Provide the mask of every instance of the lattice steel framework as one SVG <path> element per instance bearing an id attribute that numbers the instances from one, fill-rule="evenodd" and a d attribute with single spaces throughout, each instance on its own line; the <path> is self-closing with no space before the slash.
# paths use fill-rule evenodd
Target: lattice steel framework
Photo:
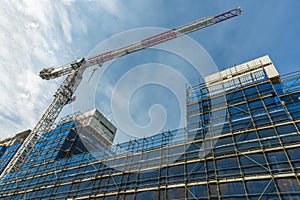
<path id="1" fill-rule="evenodd" d="M 226 104 L 222 107 L 216 107 L 216 109 L 226 109 L 227 117 L 223 124 L 220 136 L 211 136 L 208 131 L 205 115 L 210 112 L 214 112 L 207 102 L 219 96 L 209 96 L 204 91 L 208 89 L 202 84 L 190 89 L 188 93 L 188 128 L 165 132 L 151 137 L 134 140 L 114 146 L 104 151 L 95 154 L 88 152 L 62 158 L 53 157 L 43 162 L 37 162 L 33 159 L 43 154 L 32 156 L 30 161 L 17 172 L 8 174 L 0 184 L 0 198 L 5 199 L 64 199 L 68 198 L 81 199 L 222 199 L 230 198 L 241 199 L 296 199 L 300 194 L 299 176 L 300 168 L 300 98 L 300 91 L 294 82 L 300 80 L 300 76 L 293 74 L 286 77 L 282 75 L 281 84 L 265 78 L 255 82 L 226 92 L 225 96 Z M 69 123 L 58 127 L 57 135 L 53 135 L 58 143 L 65 139 L 68 131 L 73 130 Z M 205 157 L 201 156 L 202 147 L 205 140 L 217 141 L 214 147 Z M 46 141 L 50 143 L 44 146 L 54 145 L 45 137 L 38 142 L 39 146 Z M 62 132 L 66 136 L 59 136 Z"/>

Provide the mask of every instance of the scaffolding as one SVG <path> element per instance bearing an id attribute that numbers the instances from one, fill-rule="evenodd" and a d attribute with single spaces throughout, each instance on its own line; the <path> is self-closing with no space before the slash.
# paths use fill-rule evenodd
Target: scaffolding
<path id="1" fill-rule="evenodd" d="M 300 194 L 299 176 L 300 166 L 300 92 L 298 83 L 300 76 L 294 73 L 280 78 L 270 79 L 263 69 L 259 76 L 255 75 L 253 80 L 246 79 L 248 84 L 239 83 L 236 87 L 211 94 L 207 84 L 202 83 L 192 88 L 187 89 L 187 128 L 164 132 L 150 137 L 132 140 L 124 143 L 110 146 L 99 152 L 90 152 L 85 150 L 83 145 L 81 149 L 73 150 L 80 147 L 80 140 L 72 117 L 64 121 L 53 130 L 41 137 L 32 153 L 19 171 L 7 174 L 0 183 L 0 199 L 144 199 L 274 199 L 296 199 Z M 211 119 L 214 112 L 225 113 L 223 120 Z M 4 155 L 10 153 L 15 147 L 7 147 Z M 241 77 L 250 71 L 237 76 Z"/>

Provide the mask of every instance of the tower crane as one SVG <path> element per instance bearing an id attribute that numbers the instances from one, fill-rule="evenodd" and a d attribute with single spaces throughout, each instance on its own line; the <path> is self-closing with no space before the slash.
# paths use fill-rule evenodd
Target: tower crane
<path id="1" fill-rule="evenodd" d="M 167 31 L 162 33 L 145 39 L 123 47 L 119 48 L 94 56 L 87 58 L 88 59 L 82 58 L 78 59 L 72 62 L 57 68 L 52 67 L 41 70 L 39 75 L 43 79 L 48 80 L 57 78 L 66 75 L 68 75 L 54 95 L 54 99 L 53 100 L 32 131 L 27 137 L 0 175 L 0 180 L 8 173 L 17 171 L 21 167 L 28 156 L 34 148 L 35 145 L 43 133 L 50 131 L 50 128 L 54 123 L 59 114 L 63 108 L 70 100 L 76 89 L 82 80 L 82 76 L 86 68 L 96 65 L 102 66 L 103 63 L 143 49 L 162 43 L 190 33 L 210 26 L 237 16 L 241 14 L 241 8 L 236 8 L 216 16 L 203 18 Z"/>

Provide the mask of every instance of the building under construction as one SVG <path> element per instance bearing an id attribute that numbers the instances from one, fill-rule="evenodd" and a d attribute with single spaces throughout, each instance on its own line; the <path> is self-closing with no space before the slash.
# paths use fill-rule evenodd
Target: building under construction
<path id="1" fill-rule="evenodd" d="M 18 170 L 5 174 L 0 183 L 0 199 L 144 199 L 289 199 L 298 199 L 300 195 L 299 173 L 300 169 L 300 72 L 280 76 L 268 56 L 259 58 L 206 77 L 204 82 L 191 88 L 187 88 L 187 128 L 165 132 L 146 138 L 134 140 L 117 145 L 112 144 L 116 129 L 103 115 L 96 110 L 62 119 L 56 126 L 42 135 L 24 163 Z M 15 154 L 30 131 L 26 131 L 0 143 L 0 170 L 3 170 Z"/>

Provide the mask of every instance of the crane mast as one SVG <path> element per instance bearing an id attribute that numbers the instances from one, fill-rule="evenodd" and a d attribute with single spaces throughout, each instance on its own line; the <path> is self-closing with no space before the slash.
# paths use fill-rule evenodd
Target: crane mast
<path id="1" fill-rule="evenodd" d="M 48 80 L 57 78 L 66 75 L 68 75 L 55 94 L 52 102 L 39 121 L 12 158 L 3 171 L 0 176 L 0 180 L 8 173 L 18 170 L 23 164 L 32 150 L 33 150 L 35 145 L 40 138 L 42 134 L 48 132 L 54 123 L 59 114 L 63 108 L 72 97 L 82 79 L 82 76 L 86 68 L 99 64 L 101 66 L 104 62 L 115 59 L 134 52 L 159 44 L 207 27 L 237 16 L 241 14 L 241 10 L 239 7 L 216 16 L 203 18 L 170 30 L 123 47 L 94 56 L 86 59 L 82 58 L 57 68 L 52 67 L 41 70 L 39 75 L 43 79 Z"/>

